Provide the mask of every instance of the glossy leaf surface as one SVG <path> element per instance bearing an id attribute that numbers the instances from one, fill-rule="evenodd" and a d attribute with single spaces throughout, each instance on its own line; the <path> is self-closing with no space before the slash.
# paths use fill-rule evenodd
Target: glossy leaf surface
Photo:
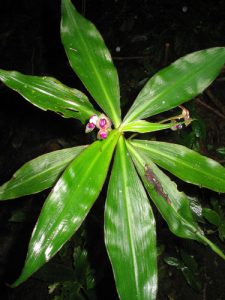
<path id="1" fill-rule="evenodd" d="M 62 0 L 61 38 L 67 55 L 72 68 L 81 80 L 95 100 L 107 115 L 113 122 L 116 128 L 120 123 L 120 104 L 119 85 L 117 71 L 113 64 L 111 56 L 100 34 L 94 25 L 77 12 L 70 0 Z"/>
<path id="2" fill-rule="evenodd" d="M 26 163 L 13 175 L 11 179 L 0 187 L 0 200 L 4 200 L 13 199 L 27 195 L 37 193 L 46 189 L 54 185 L 56 181 L 61 173 L 66 167 L 75 157 L 81 153 L 85 146 L 78 146 L 80 147 L 75 147 L 56 151 L 42 155 Z"/>
<path id="3" fill-rule="evenodd" d="M 89 211 L 100 192 L 107 174 L 109 165 L 118 136 L 118 131 L 112 131 L 107 139 L 103 141 L 98 141 L 94 143 L 82 152 L 69 166 L 62 175 L 46 200 L 32 235 L 29 245 L 28 253 L 24 268 L 20 276 L 12 286 L 15 287 L 24 281 L 36 271 L 53 256 L 55 255 L 62 246 L 74 233 L 79 227 Z"/>
<path id="4" fill-rule="evenodd" d="M 155 220 L 145 191 L 129 156 L 123 137 L 121 137 L 117 149 L 109 185 L 105 210 L 105 241 L 107 249 L 112 265 L 117 288 L 121 300 L 148 300 L 156 298 L 157 284 L 157 252 L 156 243 Z"/>
<path id="5" fill-rule="evenodd" d="M 167 124 L 153 123 L 148 122 L 144 120 L 137 120 L 139 121 L 134 121 L 130 123 L 125 124 L 121 126 L 121 130 L 124 132 L 133 132 L 144 133 L 151 132 L 168 129 L 174 126 L 174 124 L 172 123 Z M 175 123 L 178 124 L 182 124 L 180 123 Z"/>
<path id="6" fill-rule="evenodd" d="M 185 56 L 179 59 L 175 62 L 167 67 L 161 70 L 150 79 L 143 88 L 137 97 L 134 103 L 127 114 L 125 118 L 126 123 L 136 120 L 146 118 L 173 108 L 191 99 L 200 93 L 211 84 L 211 83 L 216 77 L 225 63 L 225 48 L 221 47 L 217 47 L 195 52 Z"/>
<path id="7" fill-rule="evenodd" d="M 217 162 L 183 146 L 176 144 L 169 143 L 163 142 L 134 140 L 132 144 L 140 149 L 151 159 L 156 163 L 176 176 L 187 182 L 205 187 L 218 192 L 225 192 L 225 169 L 222 165 Z"/>
<path id="8" fill-rule="evenodd" d="M 90 115 L 99 114 L 93 107 L 86 96 L 81 92 L 75 89 L 70 88 L 64 85 L 60 82 L 54 78 L 50 77 L 41 77 L 37 76 L 25 75 L 19 72 L 14 71 L 10 71 L 0 70 L 0 80 L 5 84 L 12 89 L 16 91 L 20 94 L 27 100 L 39 108 L 46 111 L 47 110 L 53 111 L 57 113 L 66 118 L 72 118 L 79 119 L 83 124 L 89 119 Z"/>
<path id="9" fill-rule="evenodd" d="M 204 236 L 204 234 L 198 226 L 193 217 L 188 199 L 184 193 L 178 191 L 176 184 L 154 164 L 151 160 L 142 150 L 138 149 L 129 143 L 127 143 L 130 152 L 135 163 L 136 167 L 152 200 L 167 223 L 171 232 L 180 237 L 192 239 L 199 241 L 207 245 L 222 258 L 225 259 L 225 256 L 219 248 Z M 153 175 L 151 178 L 148 174 L 149 169 Z M 159 192 L 163 190 L 163 193 Z"/>

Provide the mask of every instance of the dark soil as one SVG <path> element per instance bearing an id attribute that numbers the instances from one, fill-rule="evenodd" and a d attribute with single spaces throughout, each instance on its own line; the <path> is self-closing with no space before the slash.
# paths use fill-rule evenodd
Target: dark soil
<path id="1" fill-rule="evenodd" d="M 72 1 L 83 14 L 95 24 L 102 34 L 111 52 L 120 75 L 123 113 L 127 110 L 146 80 L 158 70 L 183 55 L 201 49 L 225 45 L 225 4 L 224 0 L 212 1 L 195 0 L 197 1 L 110 0 L 106 1 L 100 0 L 86 1 Z M 60 1 L 51 0 L 21 1 L 8 0 L 1 3 L 0 16 L 0 69 L 17 70 L 27 74 L 53 76 L 68 85 L 86 92 L 83 86 L 70 68 L 60 40 Z M 27 102 L 18 95 L 0 83 L 1 110 L 0 108 L 0 184 L 7 180 L 23 163 L 44 153 L 67 147 L 89 143 L 91 138 L 85 135 L 83 126 L 78 121 L 65 119 L 53 113 L 41 111 Z M 178 239 L 171 234 L 161 217 L 155 212 L 157 221 L 158 243 L 165 248 L 159 259 L 159 284 L 158 299 L 188 299 L 221 300 L 225 299 L 224 279 L 225 263 L 209 249 L 195 242 Z M 51 281 L 33 277 L 16 289 L 12 289 L 5 284 L 14 280 L 20 273 L 25 257 L 29 238 L 42 206 L 49 190 L 37 195 L 24 197 L 20 199 L 1 203 L 0 216 L 0 269 L 1 289 L 0 294 L 2 300 L 36 300 L 53 299 L 53 296 L 48 294 L 48 286 Z M 224 164 L 225 158 L 215 150 L 220 147 L 225 147 L 225 74 L 224 70 L 209 89 L 188 105 L 201 126 L 201 130 L 194 134 L 194 129 L 190 127 L 181 133 L 165 132 L 156 135 L 154 138 L 182 143 Z M 97 300 L 112 300 L 117 299 L 111 267 L 107 258 L 103 240 L 103 222 L 104 192 L 90 214 L 86 223 L 86 228 L 91 267 L 95 270 Z M 164 257 L 172 256 L 180 258 L 180 250 L 185 250 L 189 255 L 193 255 L 198 264 L 198 278 L 202 287 L 198 290 L 188 285 L 181 271 L 164 264 Z M 179 190 L 183 190 L 190 196 L 198 198 L 201 203 L 209 207 L 212 199 L 225 202 L 225 197 L 178 181 Z M 225 247 L 216 232 L 209 237 L 225 251 Z M 12 221 L 12 216 L 19 212 L 23 215 L 22 221 Z M 211 233 L 215 229 L 204 223 L 203 228 Z"/>

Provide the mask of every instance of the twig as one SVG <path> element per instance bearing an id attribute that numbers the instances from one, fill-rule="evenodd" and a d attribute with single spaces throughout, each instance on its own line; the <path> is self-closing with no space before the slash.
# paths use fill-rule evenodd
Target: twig
<path id="1" fill-rule="evenodd" d="M 206 92 L 207 95 L 210 99 L 217 107 L 217 108 L 221 110 L 224 115 L 225 113 L 225 109 L 219 99 L 212 93 L 210 89 L 207 89 Z"/>
<path id="2" fill-rule="evenodd" d="M 215 109 L 210 106 L 197 97 L 196 100 L 196 102 L 203 106 L 209 110 L 213 112 L 217 115 L 225 120 L 225 115 L 222 114 L 222 113 Z"/>
<path id="3" fill-rule="evenodd" d="M 164 59 L 163 66 L 166 66 L 168 63 L 169 52 L 170 48 L 170 44 L 168 43 L 166 43 L 165 46 L 165 50 Z"/>
<path id="4" fill-rule="evenodd" d="M 85 16 L 86 12 L 86 0 L 82 0 L 82 15 Z"/>

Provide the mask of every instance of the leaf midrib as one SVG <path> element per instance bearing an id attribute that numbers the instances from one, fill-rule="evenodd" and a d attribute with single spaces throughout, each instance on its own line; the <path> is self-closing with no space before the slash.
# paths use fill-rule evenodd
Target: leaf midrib
<path id="1" fill-rule="evenodd" d="M 111 101 L 110 97 L 105 88 L 105 86 L 102 79 L 90 54 L 88 48 L 87 43 L 86 43 L 80 30 L 77 30 L 77 32 L 83 45 L 83 51 L 84 51 L 86 55 L 86 59 L 88 59 L 90 65 L 91 65 L 94 72 L 98 80 L 104 95 L 110 108 L 112 115 L 115 127 L 119 124 L 117 115 L 115 111 L 113 104 L 112 106 L 112 102 L 113 98 Z M 67 10 L 68 15 L 70 15 L 70 18 L 74 24 L 75 28 L 79 28 L 77 22 L 73 16 L 72 10 L 67 7 L 67 5 L 65 5 Z"/>
<path id="2" fill-rule="evenodd" d="M 62 163 L 54 165 L 54 167 L 51 167 L 46 170 L 43 171 L 45 172 L 34 174 L 36 175 L 29 176 L 29 179 L 26 175 L 27 178 L 25 178 L 26 182 L 26 184 L 35 179 L 41 176 L 46 173 L 53 172 L 51 171 L 56 170 L 63 166 L 68 164 L 70 161 L 74 159 L 74 157 L 70 159 L 68 159 L 63 165 Z M 14 180 L 23 180 L 23 182 L 21 183 L 15 184 L 11 187 L 9 189 L 10 193 L 11 192 L 15 189 L 22 184 L 24 184 L 24 178 L 19 174 L 17 178 L 17 174 L 14 178 Z M 7 184 L 8 183 L 9 187 L 11 184 L 12 186 L 13 182 L 9 185 L 9 181 L 12 181 L 11 180 L 11 179 L 3 185 L 2 188 L 5 184 L 8 189 Z M 0 189 L 0 194 L 1 192 L 1 187 Z M 4 190 L 3 193 L 1 194 L 4 194 Z M 52 175 L 51 177 L 53 177 Z"/>
<path id="3" fill-rule="evenodd" d="M 89 168 L 89 171 L 93 169 L 93 167 L 96 163 L 96 162 L 102 154 L 103 153 L 99 151 L 95 157 L 91 160 L 88 170 Z M 49 245 L 52 241 L 50 237 L 51 237 L 54 231 L 53 232 L 52 227 L 50 231 L 49 229 L 49 233 L 47 238 L 45 238 L 46 242 L 44 248 L 44 254 L 45 252 Z M 61 216 L 67 208 L 67 207 L 71 205 L 71 201 L 67 201 L 64 207 L 56 219 L 54 223 L 55 225 L 61 217 Z M 82 176 L 80 183 L 79 181 L 79 186 L 77 189 L 77 190 L 82 188 L 82 183 L 86 181 L 86 176 Z M 105 146 L 112 140 L 108 139 L 108 143 L 107 143 L 103 146 L 107 147 Z M 30 256 L 33 256 L 34 252 L 32 251 Z M 76 227 L 79 223 L 80 221 L 80 217 L 79 220 L 76 225 Z M 84 219 L 87 213 L 87 210 L 86 213 L 84 216 Z M 70 190 L 70 192 L 73 192 L 73 190 Z M 52 257 L 54 254 L 50 256 Z M 73 233 L 71 234 L 74 234 L 74 230 Z M 43 250 L 42 253 L 43 255 Z M 69 237 L 68 238 L 69 240 Z"/>
<path id="4" fill-rule="evenodd" d="M 180 214 L 178 209 L 177 211 L 173 205 L 170 205 L 170 207 L 177 217 L 178 220 L 178 218 L 184 222 L 187 227 L 194 235 L 198 232 L 198 228 L 193 225 L 186 219 L 182 216 Z M 131 151 L 136 158 L 139 164 L 141 165 L 140 161 L 143 161 L 142 157 L 140 155 L 135 149 L 133 145 L 131 145 Z M 139 174 L 140 173 L 143 180 L 149 187 L 150 188 L 149 182 L 146 179 L 142 172 L 140 170 Z M 159 210 L 160 211 L 157 204 L 152 200 L 154 203 Z M 152 199 L 151 196 L 150 194 L 150 198 Z M 129 143 L 128 145 L 130 146 Z M 160 195 L 159 197 L 161 197 Z M 169 226 L 169 223 L 168 224 Z"/>
<path id="5" fill-rule="evenodd" d="M 209 240 L 205 238 L 204 234 L 202 234 L 197 225 L 197 223 L 195 227 L 195 224 L 191 224 L 187 219 L 180 215 L 179 211 L 176 210 L 172 204 L 171 208 L 176 217 L 175 219 L 180 221 L 181 225 L 186 227 L 191 233 L 195 238 L 195 240 L 199 241 L 199 239 L 202 241 L 207 243 L 215 253 L 216 253 L 221 257 L 225 260 L 225 256 L 219 248 L 210 241 Z M 140 163 L 141 160 L 143 165 L 143 160 L 140 156 L 140 155 L 136 150 L 133 145 L 132 146 L 129 142 L 128 146 L 131 147 L 131 150 L 130 150 L 136 158 L 137 159 L 137 163 L 141 165 L 141 161 Z M 179 236 L 176 232 L 172 230 L 173 226 L 170 226 L 171 222 L 167 222 L 167 219 L 163 217 L 167 223 L 172 232 L 176 235 Z M 146 182 L 147 186 L 148 184 L 148 183 L 145 178 L 143 178 L 143 182 Z M 142 177 L 144 177 L 143 173 L 140 171 L 141 178 Z M 156 204 L 155 204 L 159 210 L 160 212 L 160 210 Z"/>
<path id="6" fill-rule="evenodd" d="M 144 111 L 147 110 L 149 105 L 158 100 L 158 98 L 164 97 L 166 95 L 164 94 L 170 93 L 171 90 L 176 88 L 176 86 L 185 81 L 190 79 L 190 78 L 193 73 L 196 75 L 197 74 L 204 69 L 204 66 L 195 69 L 195 72 L 190 72 L 190 73 L 183 77 L 175 81 L 171 84 L 169 84 L 168 88 L 163 89 L 161 93 L 159 93 L 155 96 L 147 101 L 146 100 L 146 104 L 143 104 L 139 103 L 141 108 L 138 110 L 136 107 L 135 110 L 130 111 L 132 112 L 127 116 L 129 117 L 125 117 L 124 122 L 124 123 L 128 123 L 132 121 L 133 121 L 147 117 L 147 116 L 144 115 L 139 118 L 138 116 L 143 114 Z M 207 64 L 207 69 L 206 67 L 205 72 L 214 64 L 216 59 L 215 58 L 214 60 Z M 149 117 L 152 115 L 151 110 L 148 114 L 148 118 Z M 158 75 L 156 73 L 150 80 Z M 167 109 L 167 108 L 165 109 L 168 110 L 174 107 L 175 106 L 173 106 Z M 165 111 L 165 110 L 160 110 L 158 113 Z M 139 94 L 138 96 L 135 101 L 139 98 Z M 136 111 L 136 115 L 135 112 L 133 115 L 133 111 Z M 184 100 L 184 102 L 187 101 L 189 100 Z"/>
<path id="7" fill-rule="evenodd" d="M 76 110 L 81 106 L 88 106 L 89 103 L 83 101 L 75 95 L 71 93 L 70 97 L 69 95 L 70 93 L 69 91 L 65 91 L 65 92 L 59 89 L 57 90 L 60 92 L 64 94 L 59 96 L 54 94 L 49 86 L 44 85 L 45 89 L 44 91 L 42 88 L 43 86 L 39 84 L 35 83 L 36 84 L 32 84 L 28 82 L 24 83 L 23 81 L 16 77 L 11 77 L 14 81 L 19 83 L 21 85 L 25 85 L 30 88 L 29 89 L 39 92 L 37 93 L 43 94 L 58 100 L 62 101 L 62 103 L 58 103 L 57 107 L 58 106 L 64 108 L 63 106 L 65 105 L 63 102 L 70 105 L 71 106 L 75 106 Z M 40 106 L 40 101 L 41 103 L 43 102 L 37 99 L 36 98 L 36 103 L 33 103 L 32 100 L 31 100 L 26 97 L 27 100 L 32 103 L 32 104 Z M 64 98 L 64 97 L 66 93 L 66 97 L 69 97 L 73 98 L 74 102 L 72 102 L 69 100 Z M 15 88 L 16 89 L 12 88 L 15 90 L 19 93 L 23 95 L 23 93 L 22 91 L 20 92 Z M 43 109 L 43 107 L 39 107 L 42 109 Z M 68 109 L 66 106 L 65 109 Z M 49 107 L 48 104 L 47 107 Z"/>
<path id="8" fill-rule="evenodd" d="M 178 163 L 192 170 L 196 171 L 197 170 L 192 167 L 190 167 L 190 165 L 186 163 L 181 159 L 179 158 L 176 160 L 171 156 L 165 154 L 165 152 L 163 153 L 154 149 L 150 147 L 150 149 L 145 147 L 145 146 L 135 142 L 132 144 L 136 144 L 137 146 L 138 147 L 145 150 L 146 151 L 151 151 L 158 155 L 166 157 L 169 161 L 170 160 L 174 162 L 177 162 L 178 159 Z M 210 176 L 210 177 L 220 181 L 222 183 L 224 183 L 224 179 L 223 181 L 221 177 L 218 177 L 216 176 L 212 173 L 207 173 L 202 169 L 197 169 L 199 173 L 207 177 Z M 163 167 L 164 167 L 161 163 L 157 161 L 157 163 Z"/>
<path id="9" fill-rule="evenodd" d="M 130 207 L 130 203 L 129 199 L 130 199 L 129 193 L 125 184 L 124 193 L 124 198 L 126 217 L 128 224 L 128 230 L 129 234 L 128 234 L 131 252 L 132 252 L 132 260 L 134 269 L 135 283 L 136 289 L 138 292 L 139 288 L 137 284 L 138 280 L 138 270 L 136 257 L 135 253 L 134 244 L 132 236 L 132 227 L 131 222 L 129 216 L 133 215 L 132 214 Z M 124 153 L 125 148 L 124 150 L 125 145 L 123 140 L 123 145 L 120 144 L 121 150 L 121 166 L 122 172 L 124 179 L 124 183 L 129 182 L 126 165 L 126 161 L 127 157 L 126 153 Z"/>

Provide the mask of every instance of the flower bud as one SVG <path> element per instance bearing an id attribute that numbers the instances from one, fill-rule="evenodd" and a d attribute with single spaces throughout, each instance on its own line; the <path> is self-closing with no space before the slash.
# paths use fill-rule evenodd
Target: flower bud
<path id="1" fill-rule="evenodd" d="M 112 124 L 110 119 L 103 114 L 99 115 L 101 116 L 93 115 L 91 116 L 88 123 L 87 124 L 85 129 L 85 133 L 88 133 L 94 130 L 94 129 L 96 126 L 99 130 L 97 137 L 99 139 L 106 139 L 108 135 L 108 134 L 111 130 L 111 128 Z"/>
<path id="2" fill-rule="evenodd" d="M 183 125 L 182 127 L 182 124 L 177 124 L 173 126 L 172 125 L 171 130 L 173 130 L 174 131 L 182 129 Z"/>
<path id="3" fill-rule="evenodd" d="M 91 123 L 95 125 L 96 125 L 98 120 L 98 116 L 96 115 L 92 115 L 89 120 L 89 123 Z"/>
<path id="4" fill-rule="evenodd" d="M 100 130 L 98 133 L 98 139 L 106 139 L 108 135 L 108 132 L 104 130 Z"/>
<path id="5" fill-rule="evenodd" d="M 93 131 L 94 127 L 95 129 L 95 124 L 93 123 L 87 123 L 85 130 L 85 133 L 89 133 L 89 132 Z"/>
<path id="6" fill-rule="evenodd" d="M 101 118 L 99 121 L 99 127 L 101 128 L 105 128 L 105 127 L 107 124 L 107 122 L 105 118 Z"/>
<path id="7" fill-rule="evenodd" d="M 111 123 L 110 119 L 103 114 L 101 114 L 98 119 L 96 125 L 96 127 L 100 129 L 100 130 L 103 129 L 111 130 L 112 123 Z"/>

